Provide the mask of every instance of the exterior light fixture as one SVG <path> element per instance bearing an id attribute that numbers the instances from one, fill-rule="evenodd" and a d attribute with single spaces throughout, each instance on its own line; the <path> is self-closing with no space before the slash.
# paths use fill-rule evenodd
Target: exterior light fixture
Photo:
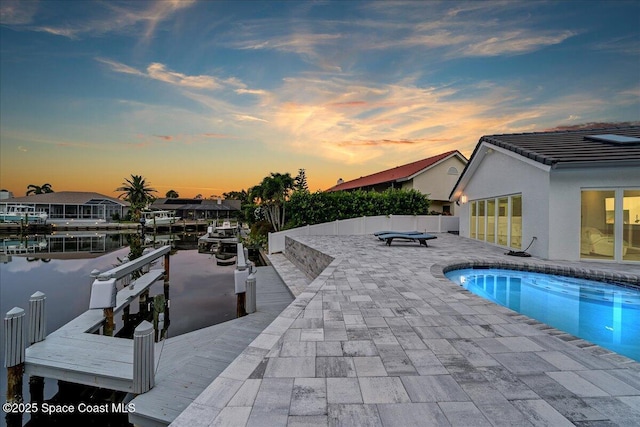
<path id="1" fill-rule="evenodd" d="M 467 195 L 462 195 L 460 198 L 460 202 L 463 204 L 467 203 L 468 199 Z"/>

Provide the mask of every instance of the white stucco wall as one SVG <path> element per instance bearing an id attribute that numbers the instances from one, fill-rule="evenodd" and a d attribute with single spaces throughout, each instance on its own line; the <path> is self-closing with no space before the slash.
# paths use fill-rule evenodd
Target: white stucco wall
<path id="1" fill-rule="evenodd" d="M 438 201 L 432 203 L 431 209 L 441 212 L 443 204 L 449 204 L 449 195 L 457 181 L 465 166 L 464 162 L 455 155 L 433 166 L 426 171 L 418 175 L 411 180 L 403 183 L 402 189 L 415 189 L 424 194 L 428 194 L 429 198 L 433 201 Z M 451 167 L 455 167 L 458 172 L 455 176 L 447 173 Z M 452 214 L 457 215 L 456 207 L 454 204 L 451 208 Z"/>
<path id="2" fill-rule="evenodd" d="M 550 239 L 550 245 L 549 258 L 565 260 L 580 260 L 581 210 L 581 189 L 607 189 L 640 187 L 640 175 L 637 168 L 628 167 L 624 168 L 616 168 L 603 168 L 552 170 L 551 175 L 551 184 L 549 196 L 549 214 L 551 218 L 549 233 Z"/>
<path id="3" fill-rule="evenodd" d="M 549 244 L 549 176 L 545 166 L 529 160 L 519 160 L 515 158 L 516 154 L 493 146 L 491 152 L 483 157 L 463 192 L 468 198 L 468 202 L 457 209 L 460 216 L 460 235 L 470 237 L 469 216 L 471 201 L 522 193 L 522 251 L 530 244 L 533 236 L 538 238 L 526 252 L 542 258 L 548 258 Z"/>

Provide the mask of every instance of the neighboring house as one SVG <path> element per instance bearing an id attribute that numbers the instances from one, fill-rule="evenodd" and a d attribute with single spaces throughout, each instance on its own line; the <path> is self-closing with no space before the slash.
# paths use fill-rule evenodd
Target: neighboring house
<path id="1" fill-rule="evenodd" d="M 200 219 L 204 220 L 211 219 L 222 219 L 226 218 L 237 217 L 241 209 L 241 200 L 203 199 L 169 198 L 159 198 L 151 205 L 151 209 L 166 210 L 174 211 L 175 215 L 183 219 Z"/>
<path id="2" fill-rule="evenodd" d="M 14 196 L 13 193 L 7 190 L 0 190 L 0 200 L 11 198 L 15 197 Z"/>
<path id="3" fill-rule="evenodd" d="M 632 127 L 484 136 L 480 139 L 467 165 L 450 195 L 452 201 L 460 204 L 460 235 L 548 259 L 563 260 L 602 260 L 640 262 L 640 126 Z"/>
<path id="4" fill-rule="evenodd" d="M 452 151 L 366 176 L 346 182 L 339 181 L 337 185 L 326 191 L 351 191 L 360 189 L 368 191 L 383 191 L 390 188 L 407 189 L 415 189 L 428 196 L 431 201 L 430 210 L 445 214 L 454 214 L 454 208 L 449 199 L 449 195 L 461 172 L 467 163 L 467 159 L 457 150 Z"/>
<path id="5" fill-rule="evenodd" d="M 48 214 L 47 222 L 51 223 L 62 222 L 69 220 L 100 220 L 109 221 L 116 217 L 123 218 L 129 210 L 129 203 L 119 199 L 92 192 L 84 192 L 62 191 L 20 197 L 16 197 L 4 199 L 0 203 L 0 208 L 6 208 L 6 205 L 13 205 L 18 204 L 34 206 L 36 211 L 45 210 Z"/>

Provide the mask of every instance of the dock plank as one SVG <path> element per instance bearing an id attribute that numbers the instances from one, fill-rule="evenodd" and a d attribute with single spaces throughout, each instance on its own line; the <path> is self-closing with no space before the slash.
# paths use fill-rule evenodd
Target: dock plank
<path id="1" fill-rule="evenodd" d="M 229 366 L 246 348 L 294 299 L 289 289 L 271 266 L 257 268 L 256 279 L 256 312 L 248 315 L 175 337 L 168 338 L 165 342 L 157 369 L 155 387 L 146 393 L 136 396 L 132 401 L 136 408 L 135 414 L 129 413 L 129 422 L 142 427 L 167 426 Z"/>

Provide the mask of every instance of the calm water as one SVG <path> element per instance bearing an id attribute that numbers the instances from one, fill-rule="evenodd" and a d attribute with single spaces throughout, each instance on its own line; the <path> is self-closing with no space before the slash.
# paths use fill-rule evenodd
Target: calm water
<path id="1" fill-rule="evenodd" d="M 89 274 L 93 270 L 105 271 L 113 267 L 129 253 L 129 248 L 122 246 L 127 240 L 111 236 L 115 243 L 104 244 L 101 240 L 92 250 L 89 244 L 80 245 L 72 242 L 58 245 L 58 253 L 54 250 L 43 259 L 32 256 L 11 256 L 10 260 L 4 259 L 0 266 L 0 309 L 3 315 L 16 306 L 28 310 L 29 297 L 37 291 L 46 293 L 47 332 L 52 332 L 88 309 L 92 279 Z M 183 237 L 174 245 L 179 248 L 171 253 L 170 260 L 170 324 L 167 337 L 175 336 L 234 318 L 236 314 L 236 300 L 233 274 L 235 266 L 218 266 L 211 254 L 197 253 L 197 235 Z M 45 380 L 45 399 L 51 398 L 57 391 L 57 381 Z M 150 289 L 150 296 L 163 293 L 163 281 L 158 281 Z M 6 392 L 6 369 L 3 364 L 1 379 L 3 403 Z M 4 359 L 4 330 L 0 327 L 0 354 Z M 24 397 L 28 401 L 28 377 L 24 378 Z M 3 412 L 0 425 L 6 425 Z M 163 268 L 160 264 L 151 268 Z M 132 307 L 138 307 L 135 302 Z"/>
<path id="2" fill-rule="evenodd" d="M 463 269 L 452 271 L 446 274 L 449 279 L 461 285 L 473 293 L 556 328 L 636 360 L 640 361 L 640 289 L 634 289 L 596 281 L 572 278 L 562 276 L 496 269 Z"/>

